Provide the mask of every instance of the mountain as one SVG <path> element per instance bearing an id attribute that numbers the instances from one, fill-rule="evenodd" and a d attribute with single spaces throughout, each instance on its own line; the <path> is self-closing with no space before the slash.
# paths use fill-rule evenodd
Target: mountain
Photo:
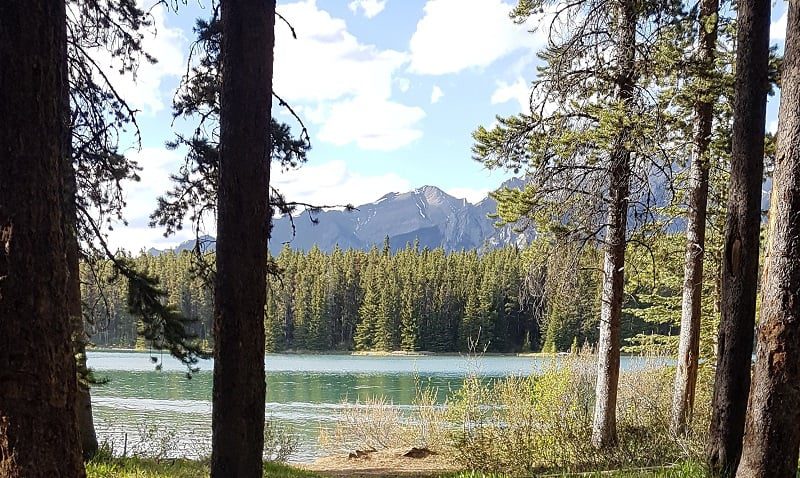
<path id="1" fill-rule="evenodd" d="M 489 196 L 476 204 L 451 196 L 435 186 L 425 186 L 405 193 L 388 193 L 374 202 L 361 205 L 351 212 L 332 210 L 314 214 L 315 224 L 307 213 L 293 218 L 284 216 L 274 221 L 270 249 L 275 255 L 287 241 L 293 248 L 307 250 L 315 245 L 324 251 L 331 251 L 337 243 L 343 249 L 350 248 L 366 249 L 375 245 L 380 246 L 387 235 L 393 249 L 399 249 L 418 240 L 421 247 L 441 247 L 449 251 L 464 249 L 477 249 L 498 247 L 509 244 L 524 245 L 532 239 L 533 233 L 515 234 L 510 227 L 495 228 L 494 221 L 487 215 L 496 212 L 496 202 Z M 511 180 L 502 187 L 521 187 L 522 180 Z M 294 238 L 292 227 L 294 222 Z"/>
<path id="2" fill-rule="evenodd" d="M 498 228 L 494 226 L 495 220 L 487 216 L 496 211 L 496 202 L 489 196 L 475 204 L 452 196 L 434 186 L 425 186 L 405 193 L 388 193 L 374 202 L 360 205 L 353 211 L 327 210 L 312 214 L 304 213 L 295 217 L 283 216 L 274 220 L 270 246 L 271 254 L 278 254 L 286 242 L 296 249 L 309 250 L 315 245 L 327 253 L 337 245 L 341 248 L 367 249 L 375 245 L 380 246 L 387 235 L 393 249 L 399 249 L 418 240 L 421 247 L 443 247 L 446 251 L 492 248 L 513 244 L 521 246 L 527 244 L 534 236 L 534 232 L 517 233 L 509 226 Z M 500 187 L 520 188 L 523 184 L 521 179 L 511 179 Z M 177 246 L 176 251 L 189 250 L 195 245 L 192 240 Z M 213 250 L 213 243 L 206 246 Z"/>

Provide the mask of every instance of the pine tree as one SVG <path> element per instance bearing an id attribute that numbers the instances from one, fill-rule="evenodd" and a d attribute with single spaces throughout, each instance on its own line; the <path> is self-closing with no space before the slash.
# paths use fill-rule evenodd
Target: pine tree
<path id="1" fill-rule="evenodd" d="M 217 478 L 227 477 L 254 478 L 262 476 L 263 460 L 265 392 L 264 371 L 264 310 L 266 290 L 268 225 L 270 215 L 268 206 L 270 142 L 269 130 L 271 114 L 275 3 L 252 0 L 223 0 L 220 5 L 223 31 L 221 61 L 225 78 L 221 92 L 219 169 L 214 320 L 215 342 L 214 355 L 211 476 Z"/>
<path id="2" fill-rule="evenodd" d="M 326 350 L 330 350 L 330 324 L 328 312 L 328 302 L 330 297 L 327 293 L 326 283 L 322 272 L 318 271 L 312 282 L 311 294 L 309 308 L 308 336 L 306 343 L 308 349 L 321 351 Z"/>
<path id="3" fill-rule="evenodd" d="M 401 349 L 408 351 L 415 351 L 420 350 L 420 311 L 422 298 L 421 289 L 421 285 L 418 278 L 417 267 L 413 264 L 408 264 L 406 270 L 401 274 L 405 278 L 400 291 L 400 308 L 399 317 L 401 328 Z M 420 257 L 416 255 L 409 257 L 416 258 Z M 417 263 L 422 262 L 417 259 Z"/>
<path id="4" fill-rule="evenodd" d="M 712 402 L 713 409 L 707 454 L 710 468 L 724 476 L 734 476 L 740 458 L 750 380 L 750 374 L 741 371 L 750 369 L 755 318 L 761 206 L 761 184 L 763 176 L 764 138 L 768 85 L 769 55 L 770 1 L 746 0 L 738 4 L 736 72 L 730 184 L 725 232 L 725 246 L 722 275 L 722 315 L 718 339 L 718 358 Z"/>
<path id="5" fill-rule="evenodd" d="M 719 15 L 719 0 L 704 0 L 700 5 L 697 21 L 698 43 L 697 64 L 698 78 L 694 79 L 697 89 L 697 97 L 694 109 L 694 128 L 692 161 L 690 169 L 690 186 L 688 210 L 686 251 L 681 328 L 673 401 L 671 426 L 674 434 L 687 434 L 693 408 L 699 361 L 699 348 L 703 282 L 703 268 L 710 165 L 711 158 L 709 148 L 713 125 L 715 96 L 714 73 Z"/>
<path id="6" fill-rule="evenodd" d="M 642 94 L 652 79 L 649 63 L 641 59 L 651 47 L 652 35 L 638 35 L 637 31 L 658 31 L 660 23 L 670 17 L 671 3 L 624 0 L 585 0 L 557 7 L 559 14 L 551 21 L 555 24 L 569 17 L 570 22 L 549 31 L 559 33 L 550 37 L 547 48 L 539 54 L 545 63 L 533 85 L 531 113 L 499 119 L 499 125 L 490 131 L 480 127 L 475 133 L 474 157 L 490 167 L 526 172 L 527 185 L 523 191 L 506 190 L 493 194 L 498 201 L 498 213 L 503 222 L 521 222 L 522 226 L 535 222 L 539 231 L 551 231 L 562 241 L 589 241 L 601 239 L 605 251 L 598 351 L 598 373 L 592 443 L 601 448 L 616 445 L 616 397 L 619 371 L 620 329 L 629 216 L 648 218 L 653 198 L 650 192 L 650 178 L 667 158 L 652 146 L 661 143 L 660 108 L 650 95 Z M 555 1 L 522 1 L 512 15 L 521 22 L 556 5 Z"/>
<path id="7" fill-rule="evenodd" d="M 377 321 L 380 313 L 381 293 L 380 294 L 381 286 L 375 270 L 375 265 L 371 264 L 368 268 L 363 278 L 363 285 L 364 295 L 362 303 L 359 309 L 359 321 L 356 326 L 354 341 L 355 350 L 371 350 L 375 347 L 377 342 L 376 337 Z"/>
<path id="8" fill-rule="evenodd" d="M 769 216 L 768 242 L 761 292 L 761 316 L 757 327 L 758 335 L 752 387 L 750 393 L 741 462 L 736 477 L 796 477 L 800 440 L 800 391 L 797 386 L 800 381 L 800 302 L 796 299 L 800 284 L 800 196 L 796 193 L 800 187 L 800 11 L 797 2 L 789 2 L 783 65 L 776 157 Z"/>
<path id="9" fill-rule="evenodd" d="M 76 420 L 76 364 L 71 352 L 72 322 L 64 314 L 69 305 L 66 287 L 68 276 L 64 232 L 66 222 L 61 210 L 63 202 L 63 162 L 68 150 L 68 132 L 65 128 L 68 109 L 64 94 L 67 89 L 67 45 L 65 5 L 63 1 L 0 2 L 0 113 L 4 122 L 0 132 L 0 222 L 0 335 L 4 344 L 0 349 L 0 367 L 4 375 L 0 395 L 0 475 L 6 477 L 85 476 Z"/>
<path id="10" fill-rule="evenodd" d="M 68 86 L 62 91 L 64 104 L 68 107 L 69 150 L 62 160 L 64 187 L 65 239 L 67 244 L 69 309 L 73 325 L 73 351 L 77 361 L 79 388 L 77 408 L 83 454 L 86 460 L 96 452 L 98 445 L 93 423 L 89 387 L 92 378 L 85 359 L 88 338 L 81 311 L 79 256 L 92 261 L 109 253 L 96 245 L 105 243 L 105 238 L 98 225 L 112 218 L 122 221 L 122 211 L 125 203 L 121 185 L 128 180 L 138 180 L 138 165 L 117 150 L 121 130 L 131 127 L 138 140 L 140 135 L 135 119 L 135 111 L 119 94 L 101 65 L 89 54 L 101 47 L 119 66 L 120 74 L 131 75 L 142 61 L 153 62 L 155 58 L 144 52 L 140 30 L 151 25 L 147 16 L 134 2 L 120 1 L 89 2 L 69 0 L 66 19 L 67 41 L 67 68 Z"/>
<path id="11" fill-rule="evenodd" d="M 483 351 L 482 345 L 485 345 L 484 335 L 486 331 L 482 330 L 482 323 L 479 285 L 477 277 L 473 271 L 468 277 L 466 282 L 467 286 L 467 293 L 463 317 L 459 331 L 459 346 L 460 350 L 468 350 Z"/>

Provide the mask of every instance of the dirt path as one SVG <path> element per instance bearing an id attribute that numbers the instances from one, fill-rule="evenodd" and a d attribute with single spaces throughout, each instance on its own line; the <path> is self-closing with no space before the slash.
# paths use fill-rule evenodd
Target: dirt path
<path id="1" fill-rule="evenodd" d="M 398 449 L 396 450 L 383 450 L 364 454 L 363 456 L 350 458 L 346 455 L 326 457 L 304 467 L 331 478 L 349 477 L 360 478 L 388 477 L 409 478 L 415 477 L 424 478 L 434 477 L 446 472 L 455 471 L 459 468 L 442 454 L 432 454 L 422 458 L 413 458 L 402 456 L 408 449 Z"/>

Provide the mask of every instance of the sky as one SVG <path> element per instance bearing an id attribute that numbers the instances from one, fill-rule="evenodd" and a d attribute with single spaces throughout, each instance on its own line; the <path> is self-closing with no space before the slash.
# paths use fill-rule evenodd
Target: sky
<path id="1" fill-rule="evenodd" d="M 495 117 L 529 111 L 529 84 L 536 77 L 537 51 L 546 43 L 542 33 L 532 31 L 535 24 L 516 25 L 507 17 L 514 0 L 278 0 L 278 12 L 290 22 L 298 35 L 295 40 L 284 22 L 277 20 L 273 90 L 291 105 L 308 126 L 312 144 L 307 163 L 297 171 L 281 172 L 273 169 L 272 182 L 291 199 L 318 204 L 362 204 L 374 201 L 389 192 L 402 192 L 426 185 L 434 185 L 457 197 L 477 202 L 511 175 L 502 171 L 489 171 L 471 158 L 472 132 L 480 125 L 491 126 Z M 153 14 L 153 27 L 145 33 L 144 48 L 159 60 L 156 64 L 141 64 L 134 78 L 110 75 L 117 89 L 139 112 L 137 119 L 143 135 L 140 149 L 131 137 L 121 145 L 126 154 L 141 165 L 141 182 L 125 184 L 127 226 L 118 225 L 108 234 L 112 247 L 136 251 L 152 247 L 164 249 L 191 238 L 189 230 L 164 238 L 162 230 L 147 226 L 158 196 L 170 188 L 169 174 L 179 169 L 183 152 L 168 150 L 165 145 L 182 126 L 172 121 L 171 102 L 181 77 L 185 72 L 195 18 L 210 18 L 210 0 L 179 0 L 177 12 L 149 0 L 139 2 Z M 786 25 L 786 2 L 773 3 L 772 42 L 782 44 Z M 273 116 L 296 128 L 296 123 L 288 111 L 273 103 Z M 777 128 L 777 97 L 770 100 L 767 128 L 773 131 Z"/>

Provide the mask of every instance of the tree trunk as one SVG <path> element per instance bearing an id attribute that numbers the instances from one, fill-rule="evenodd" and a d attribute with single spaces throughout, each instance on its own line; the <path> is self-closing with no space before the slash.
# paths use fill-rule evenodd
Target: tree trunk
<path id="1" fill-rule="evenodd" d="M 271 111 L 275 0 L 223 0 L 221 4 L 222 26 L 222 76 L 220 157 L 214 324 L 215 346 L 212 428 L 212 477 L 260 478 L 262 474 L 262 459 L 265 406 L 265 381 L 264 372 L 265 342 L 264 319 L 269 209 L 268 203 L 270 138 L 268 133 Z"/>
<path id="2" fill-rule="evenodd" d="M 688 208 L 686 249 L 679 348 L 674 389 L 671 425 L 674 434 L 683 435 L 687 433 L 694 405 L 698 368 L 706 221 L 709 181 L 709 164 L 707 155 L 713 123 L 713 105 L 710 97 L 716 48 L 719 0 L 701 0 L 698 19 L 699 45 L 698 60 L 701 70 L 699 84 L 704 86 L 696 92 L 697 97 L 694 109 L 695 118 L 692 162 L 690 172 L 690 187 Z"/>
<path id="3" fill-rule="evenodd" d="M 765 266 L 756 356 L 742 456 L 737 477 L 796 477 L 800 441 L 800 320 L 800 205 L 800 50 L 800 12 L 797 0 L 792 0 L 789 5 L 781 90 L 777 152 L 770 212 L 769 245 Z"/>
<path id="4" fill-rule="evenodd" d="M 713 408 L 707 453 L 708 463 L 713 472 L 728 476 L 734 476 L 740 458 L 750 380 L 757 285 L 766 103 L 768 84 L 768 58 L 770 15 L 770 0 L 742 0 L 738 5 L 737 49 L 730 188 L 726 221 L 722 282 L 722 314 L 718 338 L 718 359 L 712 404 Z"/>
<path id="5" fill-rule="evenodd" d="M 77 370 L 77 385 L 76 404 L 77 422 L 83 458 L 86 462 L 93 457 L 99 448 L 93 420 L 91 400 L 88 379 L 89 372 L 86 360 L 86 346 L 88 338 L 83 320 L 80 276 L 79 241 L 77 233 L 78 222 L 76 201 L 78 188 L 72 154 L 72 128 L 70 114 L 70 82 L 64 82 L 61 93 L 62 107 L 65 121 L 64 138 L 65 151 L 62 162 L 63 200 L 64 242 L 65 246 L 68 278 L 67 287 L 67 311 L 71 327 L 72 351 Z M 64 78 L 69 78 L 68 62 L 64 62 Z M 65 44 L 64 56 L 69 59 Z"/>
<path id="6" fill-rule="evenodd" d="M 623 297 L 625 257 L 630 180 L 630 151 L 626 145 L 628 132 L 626 128 L 621 126 L 615 148 L 611 153 L 608 216 L 604 257 L 604 270 L 598 350 L 598 370 L 592 438 L 592 443 L 597 449 L 615 446 L 617 442 L 616 423 L 616 406 L 619 375 L 621 319 Z M 626 108 L 633 95 L 635 71 L 636 7 L 632 0 L 620 0 L 618 4 L 619 12 L 617 66 L 617 97 Z"/>
<path id="7" fill-rule="evenodd" d="M 88 378 L 89 372 L 86 360 L 86 346 L 88 337 L 85 331 L 82 311 L 80 280 L 79 245 L 77 234 L 77 217 L 75 204 L 77 189 L 74 168 L 68 154 L 63 162 L 64 196 L 63 212 L 65 221 L 64 236 L 68 276 L 67 289 L 67 309 L 71 326 L 72 348 L 73 357 L 76 362 L 78 386 L 76 398 L 76 405 L 77 421 L 83 457 L 87 461 L 92 458 L 99 448 L 93 420 L 91 400 Z"/>
<path id="8" fill-rule="evenodd" d="M 75 412 L 76 370 L 70 347 L 71 326 L 63 314 L 67 304 L 67 275 L 61 214 L 62 194 L 61 165 L 66 149 L 62 89 L 67 79 L 64 74 L 66 34 L 65 4 L 63 0 L 34 0 L 26 2 L 0 2 L 0 117 L 4 118 L 0 132 L 0 289 L 0 477 L 85 477 L 80 454 Z"/>

